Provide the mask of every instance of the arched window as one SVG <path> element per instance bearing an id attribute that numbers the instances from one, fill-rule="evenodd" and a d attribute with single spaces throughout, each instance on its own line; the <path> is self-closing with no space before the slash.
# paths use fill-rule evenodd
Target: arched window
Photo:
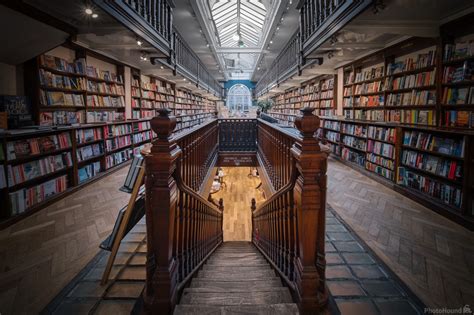
<path id="1" fill-rule="evenodd" d="M 248 87 L 242 84 L 237 84 L 232 86 L 229 90 L 227 97 L 227 106 L 230 110 L 243 111 L 248 111 L 251 105 L 251 93 Z"/>

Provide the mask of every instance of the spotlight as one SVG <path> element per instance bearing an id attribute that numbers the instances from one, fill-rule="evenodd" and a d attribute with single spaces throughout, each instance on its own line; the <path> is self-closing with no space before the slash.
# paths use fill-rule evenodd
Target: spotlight
<path id="1" fill-rule="evenodd" d="M 87 15 L 92 15 L 93 13 L 92 9 L 88 8 L 87 9 L 86 7 L 85 12 Z"/>
<path id="2" fill-rule="evenodd" d="M 186 78 L 183 78 L 183 81 L 186 81 Z"/>
<path id="3" fill-rule="evenodd" d="M 240 39 L 240 35 L 237 33 L 233 35 L 232 38 L 234 41 L 238 41 Z"/>
<path id="4" fill-rule="evenodd" d="M 143 42 L 139 40 L 136 41 L 138 42 L 136 42 L 138 46 L 142 46 Z"/>
<path id="5" fill-rule="evenodd" d="M 92 13 L 92 18 L 95 18 L 93 19 L 98 18 L 98 14 L 94 13 L 93 15 Z"/>

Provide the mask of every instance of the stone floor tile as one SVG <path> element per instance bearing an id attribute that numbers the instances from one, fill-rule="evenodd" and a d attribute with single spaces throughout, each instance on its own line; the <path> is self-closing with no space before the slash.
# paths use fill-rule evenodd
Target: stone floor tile
<path id="1" fill-rule="evenodd" d="M 129 315 L 134 307 L 135 300 L 102 300 L 93 314 L 96 315 Z"/>
<path id="2" fill-rule="evenodd" d="M 130 281 L 116 281 L 109 289 L 106 294 L 106 298 L 137 298 L 141 293 L 144 287 L 145 283 L 144 281 L 138 281 L 134 282 Z"/>
<path id="3" fill-rule="evenodd" d="M 373 259 L 368 254 L 364 253 L 342 253 L 342 255 L 347 263 L 350 264 L 371 264 L 375 263 Z"/>
<path id="4" fill-rule="evenodd" d="M 331 265 L 326 267 L 326 278 L 329 279 L 351 279 L 354 277 L 353 276 L 350 270 L 347 266 L 339 265 Z"/>
<path id="5" fill-rule="evenodd" d="M 106 287 L 105 286 L 101 286 L 99 281 L 82 281 L 77 284 L 68 295 L 68 297 L 75 297 L 77 298 L 82 297 L 86 298 L 87 297 L 101 297 Z"/>
<path id="6" fill-rule="evenodd" d="M 344 262 L 339 254 L 335 253 L 327 253 L 326 256 L 326 262 L 328 265 L 333 264 L 340 264 L 344 263 Z"/>
<path id="7" fill-rule="evenodd" d="M 381 315 L 420 315 L 411 303 L 405 300 L 384 300 L 375 300 L 375 303 L 380 311 Z"/>
<path id="8" fill-rule="evenodd" d="M 370 296 L 385 297 L 401 296 L 403 295 L 397 287 L 398 286 L 394 285 L 391 281 L 385 280 L 387 281 L 362 281 L 362 285 L 366 291 L 367 291 Z"/>
<path id="9" fill-rule="evenodd" d="M 342 241 L 334 241 L 333 244 L 335 246 L 338 251 L 345 252 L 363 252 L 365 251 L 361 245 L 358 242 L 354 241 L 346 241 L 348 242 Z"/>
<path id="10" fill-rule="evenodd" d="M 376 309 L 370 300 L 352 299 L 354 300 L 336 300 L 336 303 L 339 309 L 341 315 L 374 315 L 378 314 Z"/>
<path id="11" fill-rule="evenodd" d="M 355 240 L 349 232 L 326 232 L 327 236 L 333 241 L 346 241 Z"/>
<path id="12" fill-rule="evenodd" d="M 82 299 L 66 299 L 51 313 L 54 315 L 79 315 L 88 314 L 90 309 L 94 308 L 93 307 L 99 300 L 98 298 L 86 299 L 80 298 Z"/>
<path id="13" fill-rule="evenodd" d="M 351 265 L 350 267 L 354 273 L 356 277 L 357 277 L 361 279 L 382 279 L 387 278 L 387 276 L 378 266 L 374 265 Z"/>
<path id="14" fill-rule="evenodd" d="M 117 279 L 124 280 L 145 280 L 146 278 L 146 268 L 143 266 L 126 266 L 122 270 L 117 277 Z"/>
<path id="15" fill-rule="evenodd" d="M 347 232 L 347 229 L 341 224 L 337 225 L 328 225 L 326 228 L 326 232 Z"/>
<path id="16" fill-rule="evenodd" d="M 355 281 L 332 281 L 328 280 L 327 285 L 329 289 L 330 294 L 334 296 L 334 297 L 341 296 L 364 296 L 366 295 L 361 286 Z"/>
<path id="17" fill-rule="evenodd" d="M 131 265 L 145 265 L 146 263 L 146 254 L 142 253 L 136 253 L 131 259 L 129 263 Z"/>

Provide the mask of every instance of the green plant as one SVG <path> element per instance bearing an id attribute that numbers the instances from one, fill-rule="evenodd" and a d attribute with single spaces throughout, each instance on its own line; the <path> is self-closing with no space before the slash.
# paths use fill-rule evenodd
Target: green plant
<path id="1" fill-rule="evenodd" d="M 272 101 L 267 99 L 268 100 L 261 100 L 257 102 L 257 107 L 259 107 L 262 112 L 266 113 L 273 105 Z"/>

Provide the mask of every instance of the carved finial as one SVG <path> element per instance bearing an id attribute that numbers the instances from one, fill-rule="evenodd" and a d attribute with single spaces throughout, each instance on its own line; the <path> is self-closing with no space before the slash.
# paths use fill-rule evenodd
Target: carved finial
<path id="1" fill-rule="evenodd" d="M 302 116 L 296 117 L 295 121 L 295 125 L 300 132 L 304 138 L 314 138 L 314 134 L 320 126 L 320 121 L 319 117 L 313 114 L 314 108 L 306 107 L 299 110 L 302 112 Z"/>
<path id="2" fill-rule="evenodd" d="M 167 140 L 174 130 L 176 126 L 176 119 L 172 114 L 170 117 L 171 110 L 166 108 L 162 108 L 158 110 L 159 115 L 151 119 L 151 127 L 156 134 L 159 140 Z"/>

